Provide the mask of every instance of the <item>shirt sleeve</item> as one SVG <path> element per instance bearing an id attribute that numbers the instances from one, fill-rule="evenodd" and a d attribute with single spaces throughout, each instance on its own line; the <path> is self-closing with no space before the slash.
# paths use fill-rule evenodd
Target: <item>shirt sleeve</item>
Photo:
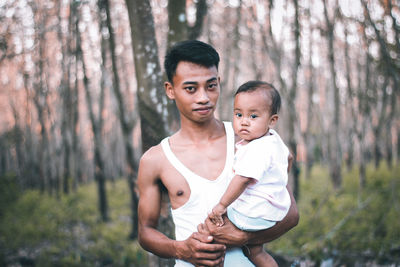
<path id="1" fill-rule="evenodd" d="M 273 153 L 270 147 L 259 142 L 252 141 L 248 144 L 238 149 L 236 155 L 234 166 L 235 175 L 239 175 L 259 180 L 263 177 L 265 173 L 268 169 L 271 164 L 271 153 Z"/>

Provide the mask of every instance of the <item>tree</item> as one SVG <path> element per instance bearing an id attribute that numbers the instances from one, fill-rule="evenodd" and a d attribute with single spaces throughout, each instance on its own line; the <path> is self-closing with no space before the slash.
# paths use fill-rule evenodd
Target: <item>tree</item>
<path id="1" fill-rule="evenodd" d="M 164 126 L 166 123 L 166 118 L 165 114 L 167 100 L 163 88 L 161 67 L 158 58 L 158 48 L 155 36 L 154 22 L 151 7 L 148 0 L 143 1 L 137 0 L 126 0 L 130 22 L 132 43 L 134 56 L 136 78 L 137 84 L 137 95 L 141 129 L 142 145 L 142 150 L 145 151 L 157 144 L 166 136 L 166 130 Z M 172 236 L 172 230 L 171 221 L 167 220 L 168 224 L 161 231 L 167 235 Z M 172 265 L 172 261 L 158 259 L 160 264 Z"/>
<path id="2" fill-rule="evenodd" d="M 35 71 L 33 83 L 34 94 L 33 99 L 37 112 L 40 125 L 40 136 L 41 138 L 40 143 L 38 164 L 40 189 L 43 193 L 49 182 L 50 176 L 49 165 L 45 162 L 50 162 L 49 157 L 49 139 L 47 129 L 47 123 L 46 112 L 48 109 L 48 89 L 46 82 L 45 64 L 46 56 L 45 50 L 46 48 L 46 25 L 47 15 L 45 12 L 41 12 L 40 7 L 36 6 L 32 2 L 32 9 L 35 14 L 34 19 L 37 32 L 36 33 L 37 52 L 37 67 Z"/>
<path id="3" fill-rule="evenodd" d="M 100 89 L 100 93 L 98 107 L 98 115 L 96 116 L 94 111 L 93 98 L 91 91 L 90 82 L 87 73 L 87 66 L 82 48 L 82 34 L 79 30 L 79 16 L 78 15 L 75 23 L 77 35 L 76 54 L 77 61 L 81 61 L 81 65 L 83 74 L 83 86 L 85 90 L 86 100 L 90 120 L 92 128 L 94 145 L 95 178 L 98 186 L 99 208 L 102 221 L 107 221 L 109 220 L 106 190 L 106 179 L 104 170 L 105 168 L 102 149 L 103 143 L 102 135 L 103 121 L 104 95 L 105 88 L 104 84 L 101 84 Z"/>
<path id="4" fill-rule="evenodd" d="M 128 113 L 126 107 L 120 85 L 119 71 L 117 65 L 117 58 L 115 48 L 115 38 L 111 20 L 109 0 L 99 0 L 98 6 L 99 4 L 100 19 L 105 17 L 106 18 L 101 20 L 101 25 L 100 29 L 106 28 L 109 35 L 108 40 L 108 45 L 111 57 L 113 80 L 113 89 L 118 105 L 118 116 L 120 121 L 123 137 L 125 149 L 125 155 L 127 167 L 127 178 L 130 195 L 131 211 L 132 227 L 130 237 L 135 240 L 138 235 L 138 216 L 137 212 L 138 202 L 138 197 L 135 191 L 136 185 L 137 168 L 138 167 L 134 157 L 134 151 L 132 143 L 132 132 L 135 121 Z M 105 68 L 105 63 L 106 57 L 103 55 L 103 68 Z M 103 42 L 107 41 L 102 33 Z M 101 16 L 103 12 L 106 16 Z"/>
<path id="5" fill-rule="evenodd" d="M 342 182 L 341 165 L 341 146 L 339 141 L 340 123 L 340 108 L 339 89 L 336 83 L 335 57 L 334 38 L 334 32 L 335 20 L 338 9 L 337 3 L 333 9 L 334 11 L 334 16 L 332 20 L 329 17 L 327 5 L 326 0 L 323 0 L 324 8 L 324 15 L 326 27 L 326 31 L 328 44 L 328 54 L 329 66 L 331 75 L 330 79 L 331 81 L 331 85 L 330 87 L 333 92 L 333 114 L 332 127 L 329 131 L 329 135 L 328 148 L 330 174 L 333 184 L 336 188 L 340 188 Z"/>
<path id="6" fill-rule="evenodd" d="M 136 74 L 138 106 L 140 119 L 142 142 L 142 150 L 144 151 L 160 142 L 162 138 L 166 136 L 166 132 L 164 126 L 165 121 L 163 116 L 165 109 L 166 97 L 163 90 L 162 75 L 161 69 L 158 57 L 158 48 L 155 36 L 154 22 L 151 8 L 150 1 L 126 0 L 130 22 L 135 66 Z"/>

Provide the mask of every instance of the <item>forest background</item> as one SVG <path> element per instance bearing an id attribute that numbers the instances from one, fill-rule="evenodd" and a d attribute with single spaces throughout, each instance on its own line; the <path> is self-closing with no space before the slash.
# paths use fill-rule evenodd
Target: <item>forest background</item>
<path id="1" fill-rule="evenodd" d="M 399 188 L 400 170 L 398 162 L 400 151 L 399 106 L 400 58 L 400 9 L 398 0 L 125 0 L 61 0 L 0 0 L 0 266 L 171 266 L 171 260 L 163 260 L 143 251 L 137 243 L 137 202 L 136 177 L 138 161 L 143 152 L 177 129 L 180 121 L 174 104 L 166 99 L 163 88 L 164 74 L 162 66 L 165 52 L 174 42 L 187 39 L 198 39 L 213 45 L 220 54 L 221 93 L 216 114 L 221 120 L 232 120 L 233 91 L 247 80 L 260 79 L 273 83 L 283 96 L 283 107 L 277 129 L 296 158 L 290 174 L 290 182 L 297 200 L 301 218 L 298 226 L 282 237 L 266 246 L 282 266 L 400 266 L 400 192 Z M 160 229 L 172 237 L 173 231 L 167 207 L 160 221 Z"/>

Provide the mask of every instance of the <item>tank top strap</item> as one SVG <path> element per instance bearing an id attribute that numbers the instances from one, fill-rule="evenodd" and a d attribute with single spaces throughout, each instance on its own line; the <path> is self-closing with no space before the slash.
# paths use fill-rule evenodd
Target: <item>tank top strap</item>
<path id="1" fill-rule="evenodd" d="M 191 171 L 185 166 L 181 163 L 181 162 L 175 155 L 172 151 L 169 144 L 169 137 L 165 137 L 161 142 L 161 145 L 165 155 L 171 164 L 181 175 L 187 179 L 192 175 Z"/>
<path id="2" fill-rule="evenodd" d="M 235 136 L 231 122 L 224 121 L 223 123 L 224 123 L 227 141 L 227 152 L 226 159 L 227 157 L 226 163 L 226 167 L 230 166 L 231 168 L 233 165 L 234 156 L 235 140 Z"/>

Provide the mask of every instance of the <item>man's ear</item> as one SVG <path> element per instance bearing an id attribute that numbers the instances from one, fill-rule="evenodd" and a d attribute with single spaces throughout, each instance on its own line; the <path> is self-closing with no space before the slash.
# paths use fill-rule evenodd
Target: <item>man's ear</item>
<path id="1" fill-rule="evenodd" d="M 275 114 L 271 116 L 269 120 L 269 128 L 273 128 L 277 122 L 279 118 L 280 117 L 276 114 Z"/>
<path id="2" fill-rule="evenodd" d="M 168 98 L 172 100 L 175 99 L 174 93 L 173 86 L 170 82 L 165 82 L 164 85 L 166 93 L 166 94 L 168 97 Z"/>

